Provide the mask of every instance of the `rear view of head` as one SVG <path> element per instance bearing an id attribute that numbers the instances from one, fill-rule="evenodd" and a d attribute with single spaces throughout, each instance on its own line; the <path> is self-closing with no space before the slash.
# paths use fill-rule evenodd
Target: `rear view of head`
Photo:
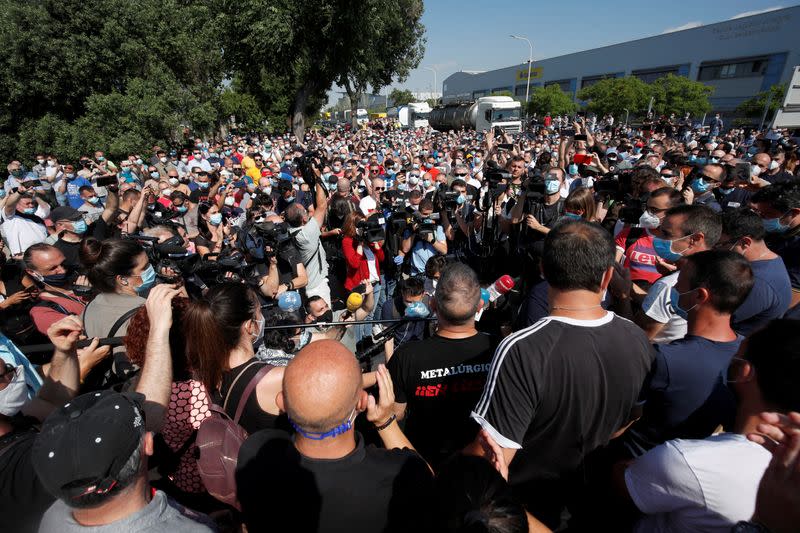
<path id="1" fill-rule="evenodd" d="M 446 266 L 441 273 L 435 295 L 436 310 L 440 321 L 452 325 L 464 325 L 474 321 L 474 317 L 479 308 L 481 302 L 480 293 L 480 287 L 476 273 L 468 266 L 462 263 L 453 263 Z"/>
<path id="2" fill-rule="evenodd" d="M 582 220 L 575 220 L 560 224 L 546 235 L 542 260 L 542 270 L 545 278 L 552 288 L 563 291 L 583 290 L 593 292 L 600 292 L 604 277 L 613 266 L 615 258 L 615 244 L 609 233 L 599 226 Z"/>
<path id="3" fill-rule="evenodd" d="M 361 387 L 361 371 L 353 354 L 341 342 L 330 340 L 323 340 L 311 343 L 297 353 L 284 372 L 283 387 L 277 403 L 286 413 L 297 429 L 309 434 L 323 434 L 354 418 L 356 407 L 367 399 Z"/>
<path id="4" fill-rule="evenodd" d="M 708 295 L 708 301 L 713 309 L 722 314 L 732 314 L 743 303 L 753 286 L 753 273 L 749 263 L 742 255 L 729 251 L 711 250 L 687 256 L 686 263 L 682 269 L 676 288 L 680 294 L 689 291 L 695 291 L 694 297 L 701 297 L 699 289 L 703 289 Z"/>

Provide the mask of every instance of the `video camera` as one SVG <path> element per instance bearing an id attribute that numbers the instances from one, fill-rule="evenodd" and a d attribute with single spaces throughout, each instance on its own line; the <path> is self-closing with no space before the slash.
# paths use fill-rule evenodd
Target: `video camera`
<path id="1" fill-rule="evenodd" d="M 414 226 L 416 235 L 423 239 L 427 239 L 429 235 L 433 235 L 435 239 L 436 230 L 439 218 L 439 213 L 432 213 L 428 216 L 424 216 L 418 212 L 414 212 Z"/>
<path id="2" fill-rule="evenodd" d="M 257 260 L 261 260 L 278 255 L 291 241 L 291 236 L 286 223 L 276 223 L 269 221 L 264 222 L 254 223 L 249 227 L 244 230 L 245 234 L 243 240 L 244 250 Z"/>
<path id="3" fill-rule="evenodd" d="M 356 238 L 361 241 L 372 243 L 383 241 L 386 239 L 385 226 L 386 221 L 380 213 L 374 213 L 367 218 L 367 219 L 359 221 L 356 225 Z"/>
<path id="4" fill-rule="evenodd" d="M 600 179 L 594 181 L 593 186 L 596 193 L 607 196 L 617 201 L 622 201 L 629 197 L 632 190 L 632 175 L 630 170 L 619 172 L 610 172 L 606 174 Z"/>
<path id="5" fill-rule="evenodd" d="M 321 167 L 321 162 L 325 157 L 324 152 L 308 150 L 302 156 L 293 158 L 293 161 L 298 170 L 299 170 L 304 181 L 312 190 L 317 182 L 317 176 L 313 169 Z M 326 185 L 322 184 L 323 188 Z"/>

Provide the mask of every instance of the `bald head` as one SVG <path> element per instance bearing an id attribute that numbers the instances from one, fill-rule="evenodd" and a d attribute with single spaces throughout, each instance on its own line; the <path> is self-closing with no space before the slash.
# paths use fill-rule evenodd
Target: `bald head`
<path id="1" fill-rule="evenodd" d="M 358 401 L 362 382 L 361 372 L 353 353 L 338 341 L 322 340 L 311 343 L 298 352 L 286 368 L 283 380 L 283 401 L 285 410 L 291 420 L 306 432 L 321 433 L 329 431 L 343 422 L 351 415 Z"/>
<path id="2" fill-rule="evenodd" d="M 337 192 L 341 195 L 347 195 L 350 191 L 350 181 L 346 178 L 339 178 L 337 181 Z"/>

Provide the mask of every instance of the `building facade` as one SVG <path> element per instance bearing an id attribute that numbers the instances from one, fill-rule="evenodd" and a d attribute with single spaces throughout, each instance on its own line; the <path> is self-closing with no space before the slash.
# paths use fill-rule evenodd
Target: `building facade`
<path id="1" fill-rule="evenodd" d="M 530 80 L 531 88 L 556 84 L 575 98 L 577 91 L 605 78 L 635 76 L 648 83 L 668 74 L 680 75 L 713 86 L 715 90 L 710 100 L 715 112 L 730 113 L 745 100 L 777 83 L 789 83 L 794 65 L 800 64 L 800 5 L 760 14 L 546 59 L 533 62 Z M 508 91 L 522 102 L 525 98 L 528 70 L 527 63 L 485 72 L 456 72 L 443 81 L 443 102 L 467 101 L 501 91 Z"/>

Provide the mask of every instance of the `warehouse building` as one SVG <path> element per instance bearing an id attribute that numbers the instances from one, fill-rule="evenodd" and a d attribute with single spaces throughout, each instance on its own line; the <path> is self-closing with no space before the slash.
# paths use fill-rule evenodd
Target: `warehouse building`
<path id="1" fill-rule="evenodd" d="M 581 88 L 590 86 L 603 78 L 635 76 L 648 83 L 668 74 L 685 76 L 714 87 L 715 91 L 710 99 L 715 111 L 729 114 L 743 101 L 777 83 L 789 83 L 794 65 L 800 65 L 800 5 L 759 14 L 542 60 L 534 60 L 531 70 L 530 88 L 556 84 L 574 97 Z M 443 102 L 465 101 L 507 90 L 522 102 L 525 98 L 528 70 L 527 62 L 493 71 L 477 72 L 463 71 L 454 73 L 443 81 Z"/>

